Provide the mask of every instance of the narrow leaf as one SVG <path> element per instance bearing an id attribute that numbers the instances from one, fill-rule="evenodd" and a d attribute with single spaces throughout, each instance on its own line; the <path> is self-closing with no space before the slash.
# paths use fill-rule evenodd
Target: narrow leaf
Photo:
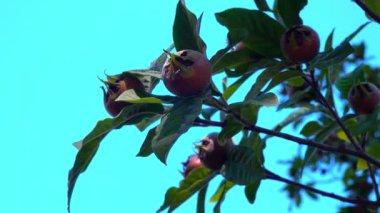
<path id="1" fill-rule="evenodd" d="M 109 132 L 114 129 L 117 129 L 127 124 L 134 124 L 144 118 L 145 115 L 158 114 L 163 113 L 163 109 L 162 105 L 152 104 L 134 104 L 126 107 L 121 111 L 118 116 L 112 119 L 108 118 L 104 120 L 98 122 L 93 130 L 83 139 L 81 148 L 78 152 L 73 166 L 69 173 L 68 178 L 68 210 L 70 213 L 70 203 L 74 187 L 77 180 L 80 174 L 84 172 L 87 168 L 95 155 L 99 147 L 100 143 Z"/>
<path id="2" fill-rule="evenodd" d="M 172 212 L 193 195 L 198 191 L 202 189 L 207 186 L 208 182 L 215 176 L 214 172 L 204 167 L 200 167 L 192 171 L 185 179 L 181 181 L 179 187 L 172 187 L 166 192 L 165 199 L 163 204 L 157 212 L 160 212 L 168 208 L 169 208 L 168 212 Z"/>
<path id="3" fill-rule="evenodd" d="M 198 33 L 198 27 L 200 24 L 195 16 L 192 12 L 188 10 L 185 4 L 184 0 L 180 0 L 177 5 L 175 19 L 173 27 L 173 34 L 174 44 L 177 51 L 185 49 L 189 49 L 194 50 L 200 52 L 204 52 L 205 48 L 204 43 L 200 37 Z"/>
<path id="4" fill-rule="evenodd" d="M 197 208 L 196 212 L 199 213 L 205 213 L 205 199 L 208 186 L 207 184 L 206 186 L 205 186 L 199 191 L 197 201 Z"/>
<path id="5" fill-rule="evenodd" d="M 245 29 L 248 33 L 248 37 L 243 40 L 245 46 L 260 55 L 268 57 L 282 57 L 280 45 L 280 39 L 282 35 L 285 30 L 285 28 L 275 20 L 261 11 L 255 10 L 250 10 L 237 8 L 233 8 L 220 13 L 216 14 L 217 21 L 221 24 L 227 27 L 230 31 L 236 29 Z M 237 39 L 231 38 L 235 41 Z"/>
<path id="6" fill-rule="evenodd" d="M 223 98 L 226 100 L 228 100 L 237 90 L 250 76 L 251 75 L 243 75 L 243 76 L 233 83 L 233 84 L 226 88 L 226 89 L 223 94 Z"/>
<path id="7" fill-rule="evenodd" d="M 271 10 L 266 1 L 267 0 L 254 0 L 255 3 L 257 8 L 261 11 L 271 11 Z"/>
<path id="8" fill-rule="evenodd" d="M 290 27 L 294 25 L 299 25 L 303 24 L 303 22 L 299 14 L 302 9 L 307 5 L 307 0 L 277 0 L 276 8 L 282 20 L 287 27 Z"/>
<path id="9" fill-rule="evenodd" d="M 327 68 L 328 66 L 336 64 L 342 62 L 346 57 L 352 53 L 353 53 L 354 49 L 353 48 L 348 41 L 342 43 L 337 47 L 331 51 L 321 53 L 318 55 L 316 57 L 311 63 L 311 65 L 307 68 L 310 69 L 318 68 L 320 69 Z"/>
<path id="10" fill-rule="evenodd" d="M 136 155 L 139 157 L 146 157 L 153 153 L 152 146 L 152 141 L 154 137 L 156 134 L 156 127 L 155 127 L 151 129 L 150 129 L 142 145 L 138 154 Z"/>
<path id="11" fill-rule="evenodd" d="M 228 180 L 240 185 L 248 185 L 252 184 L 257 181 L 261 180 L 265 174 L 263 166 L 260 163 L 257 157 L 253 151 L 249 148 L 241 146 L 236 146 L 230 150 L 228 154 L 227 162 L 223 166 L 221 170 L 221 174 Z"/>
<path id="12" fill-rule="evenodd" d="M 245 187 L 245 194 L 248 201 L 252 204 L 254 203 L 256 198 L 256 194 L 260 186 L 261 180 L 262 179 L 260 179 L 256 181 L 251 184 L 250 184 Z"/>
<path id="13" fill-rule="evenodd" d="M 232 182 L 227 180 L 223 180 L 219 186 L 217 190 L 211 198 L 210 197 L 210 202 L 214 203 L 219 201 L 223 195 L 224 192 L 224 194 L 228 191 L 233 187 L 236 185 Z"/>
<path id="14" fill-rule="evenodd" d="M 193 124 L 193 122 L 198 116 L 201 113 L 202 99 L 197 97 L 190 97 L 188 98 L 184 98 L 175 103 L 173 107 L 169 112 L 162 117 L 161 122 L 156 129 L 156 134 L 152 141 L 152 147 L 153 151 L 160 161 L 165 163 L 169 152 L 171 148 L 179 137 L 189 129 Z"/>

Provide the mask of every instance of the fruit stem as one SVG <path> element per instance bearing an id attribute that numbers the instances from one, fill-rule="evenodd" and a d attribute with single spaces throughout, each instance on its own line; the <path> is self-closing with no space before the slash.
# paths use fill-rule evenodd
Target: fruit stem
<path id="1" fill-rule="evenodd" d="M 317 81 L 315 80 L 314 69 L 310 70 L 309 69 L 311 80 L 311 81 L 304 76 L 303 79 L 304 77 L 305 82 L 309 84 L 312 88 L 317 96 L 318 99 L 321 105 L 325 106 L 330 112 L 336 121 L 343 131 L 347 136 L 351 143 L 357 151 L 364 153 L 362 149 L 357 143 L 350 132 L 347 128 L 343 123 L 338 114 L 335 108 L 336 107 L 331 106 L 321 92 L 317 84 Z M 299 66 L 300 71 L 302 71 L 302 70 Z"/>

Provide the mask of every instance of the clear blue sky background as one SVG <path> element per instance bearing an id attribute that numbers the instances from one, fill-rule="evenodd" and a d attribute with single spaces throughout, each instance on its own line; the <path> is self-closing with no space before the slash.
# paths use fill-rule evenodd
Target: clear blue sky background
<path id="1" fill-rule="evenodd" d="M 82 139 L 94 126 L 98 120 L 108 117 L 102 105 L 101 83 L 96 76 L 103 77 L 104 69 L 110 74 L 116 74 L 129 69 L 146 68 L 172 41 L 172 26 L 177 0 L 157 1 L 133 1 L 129 0 L 89 1 L 14 0 L 0 2 L 0 92 L 1 108 L 0 113 L 1 137 L 0 160 L 0 212 L 9 213 L 66 213 L 67 172 L 73 164 L 77 151 L 71 144 Z M 193 128 L 177 142 L 169 157 L 167 166 L 163 165 L 153 156 L 142 158 L 135 157 L 146 133 L 140 133 L 133 126 L 112 132 L 103 142 L 98 153 L 86 172 L 79 178 L 73 195 L 72 213 L 129 212 L 155 212 L 162 203 L 166 189 L 177 185 L 181 178 L 180 172 L 182 162 L 193 152 L 192 143 L 212 131 L 219 131 L 215 128 L 202 129 Z M 302 14 L 305 24 L 312 26 L 324 41 L 331 30 L 335 28 L 335 45 L 367 20 L 363 13 L 351 0 L 311 0 Z M 263 181 L 254 205 L 247 204 L 242 187 L 237 187 L 231 191 L 222 207 L 223 212 L 286 212 L 289 204 L 286 194 L 279 190 L 285 185 L 271 181 Z M 230 7 L 254 8 L 253 1 L 210 0 L 206 1 L 188 0 L 188 7 L 198 15 L 204 10 L 204 16 L 201 33 L 208 46 L 208 56 L 212 55 L 225 44 L 226 30 L 215 22 L 214 14 Z M 278 160 L 284 160 L 295 154 L 298 146 L 278 139 L 272 139 L 265 150 L 267 167 L 282 174 L 286 174 L 286 167 L 278 164 Z M 372 22 L 352 43 L 364 40 L 369 44 L 368 53 L 374 56 L 371 64 L 379 64 L 379 51 L 380 26 Z M 292 212 L 312 212 L 316 211 L 335 212 L 339 202 L 321 197 L 318 202 L 306 200 L 301 207 Z M 275 108 L 269 108 L 260 116 L 259 125 L 272 128 L 275 118 L 282 119 L 284 114 L 273 115 Z M 195 199 L 180 207 L 176 212 L 195 212 Z M 341 193 L 339 185 L 323 186 L 326 189 Z M 166 93 L 161 84 L 155 92 Z M 211 189 L 218 185 L 220 181 L 213 181 Z M 250 81 L 245 85 L 246 89 L 254 82 Z M 237 94 L 233 100 L 241 98 Z M 210 189 L 208 197 L 214 192 Z M 207 207 L 211 212 L 212 204 Z"/>

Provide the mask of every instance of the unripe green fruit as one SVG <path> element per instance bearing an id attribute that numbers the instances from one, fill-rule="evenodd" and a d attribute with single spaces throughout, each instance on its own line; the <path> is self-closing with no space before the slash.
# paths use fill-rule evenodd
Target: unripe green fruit
<path id="1" fill-rule="evenodd" d="M 350 90 L 349 92 L 348 99 L 350 104 L 354 110 L 357 114 L 369 114 L 373 112 L 380 103 L 380 92 L 379 88 L 375 85 L 371 83 L 367 82 L 363 82 L 353 86 Z"/>
<path id="2" fill-rule="evenodd" d="M 163 66 L 162 73 L 162 79 L 167 89 L 172 93 L 178 96 L 191 96 L 200 94 L 203 91 L 209 86 L 211 79 L 212 72 L 212 68 L 211 64 L 205 55 L 199 52 L 192 50 L 183 50 L 173 54 L 169 53 L 170 57 Z"/>
<path id="3" fill-rule="evenodd" d="M 319 53 L 320 43 L 319 37 L 317 33 L 311 28 L 307 26 L 303 25 L 296 25 L 287 30 L 281 37 L 281 49 L 284 56 L 287 60 L 293 63 L 299 64 L 300 63 L 305 63 L 310 61 Z"/>

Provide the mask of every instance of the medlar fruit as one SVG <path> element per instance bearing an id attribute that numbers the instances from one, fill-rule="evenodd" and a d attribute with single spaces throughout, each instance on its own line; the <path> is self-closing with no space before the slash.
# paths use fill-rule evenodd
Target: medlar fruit
<path id="1" fill-rule="evenodd" d="M 227 158 L 227 153 L 232 146 L 234 145 L 232 139 L 228 139 L 225 141 L 223 141 L 223 144 L 218 141 L 218 133 L 209 133 L 205 138 L 201 140 L 201 144 L 202 145 L 198 146 L 199 151 L 198 156 L 199 157 L 201 162 L 208 168 L 212 169 L 213 170 L 220 170 L 223 164 L 226 162 Z"/>
<path id="2" fill-rule="evenodd" d="M 350 88 L 348 98 L 350 104 L 354 110 L 357 114 L 371 114 L 376 108 L 380 103 L 380 92 L 379 88 L 375 85 L 371 83 L 367 82 L 363 82 L 355 85 Z"/>
<path id="3" fill-rule="evenodd" d="M 128 75 L 115 80 L 114 82 L 104 82 L 106 89 L 103 87 L 101 87 L 103 91 L 103 100 L 105 108 L 109 114 L 113 117 L 117 116 L 124 107 L 130 104 L 130 103 L 123 102 L 117 101 L 116 100 L 123 92 L 130 89 L 139 90 L 144 90 L 145 92 L 145 88 L 141 81 L 136 77 Z"/>
<path id="4" fill-rule="evenodd" d="M 307 26 L 303 25 L 296 25 L 287 30 L 281 37 L 281 49 L 284 56 L 287 60 L 291 62 L 296 64 L 303 63 L 310 61 L 319 53 L 320 43 L 319 37 L 317 33 L 311 28 Z"/>
<path id="5" fill-rule="evenodd" d="M 193 50 L 183 50 L 173 54 L 168 53 L 170 57 L 163 66 L 162 73 L 162 79 L 167 89 L 172 93 L 178 96 L 190 96 L 199 94 L 209 86 L 211 79 L 212 72 L 212 68 L 211 64 L 204 54 Z"/>

